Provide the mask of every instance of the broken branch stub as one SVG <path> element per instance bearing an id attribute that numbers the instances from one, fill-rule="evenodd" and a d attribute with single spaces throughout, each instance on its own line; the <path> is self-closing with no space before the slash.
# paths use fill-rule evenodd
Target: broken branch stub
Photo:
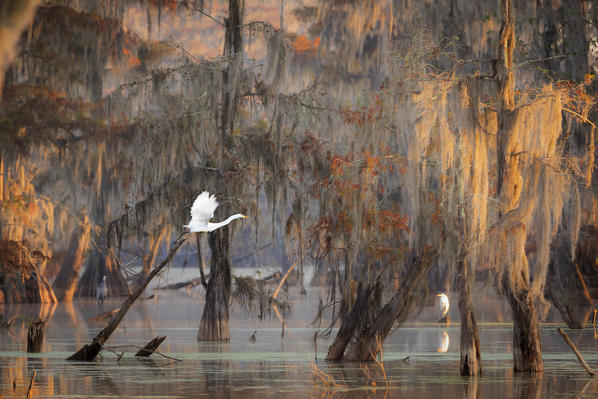
<path id="1" fill-rule="evenodd" d="M 37 319 L 29 323 L 27 342 L 27 353 L 37 353 L 41 352 L 43 344 L 45 333 L 46 325 L 46 321 L 39 319 Z"/>
<path id="2" fill-rule="evenodd" d="M 134 355 L 137 357 L 148 357 L 156 351 L 157 349 L 166 338 L 166 336 L 158 336 L 156 337 L 155 337 L 150 341 L 141 349 Z"/>

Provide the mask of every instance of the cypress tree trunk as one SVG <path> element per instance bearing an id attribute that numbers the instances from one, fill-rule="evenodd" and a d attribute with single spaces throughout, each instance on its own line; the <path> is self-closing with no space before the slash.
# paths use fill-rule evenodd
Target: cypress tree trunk
<path id="1" fill-rule="evenodd" d="M 227 341 L 230 339 L 229 322 L 229 307 L 231 291 L 231 270 L 229 244 L 229 226 L 225 226 L 209 234 L 209 242 L 212 252 L 211 261 L 210 276 L 206 293 L 206 300 L 201 319 L 199 328 L 198 337 L 198 341 Z"/>
<path id="2" fill-rule="evenodd" d="M 77 283 L 78 274 L 85 257 L 91 233 L 91 226 L 86 215 L 84 213 L 81 224 L 75 230 L 72 235 L 67 254 L 59 272 L 53 283 L 53 289 L 58 301 L 63 301 L 68 302 L 72 301 L 75 291 Z"/>
<path id="3" fill-rule="evenodd" d="M 521 188 L 521 176 L 520 155 L 511 154 L 508 148 L 511 137 L 515 133 L 512 126 L 516 116 L 514 97 L 513 55 L 515 45 L 514 7 L 511 0 L 501 0 L 501 9 L 504 19 L 499 36 L 496 78 L 499 88 L 499 105 L 497 138 L 498 150 L 498 178 L 497 191 L 499 199 L 502 204 L 500 211 L 501 216 L 525 205 L 520 203 Z M 505 245 L 504 248 L 515 248 L 516 253 L 506 254 L 508 258 L 503 280 L 503 288 L 511 307 L 514 326 L 513 345 L 514 371 L 540 372 L 543 370 L 537 313 L 530 290 L 529 267 L 524 247 L 527 237 L 525 224 L 521 223 L 504 233 L 506 239 L 511 245 Z"/>
<path id="4" fill-rule="evenodd" d="M 539 324 L 537 312 L 533 299 L 529 293 L 529 281 L 525 275 L 521 275 L 519 281 L 528 282 L 521 287 L 517 287 L 515 281 L 503 282 L 505 293 L 512 310 L 513 325 L 513 349 L 514 363 L 513 367 L 514 371 L 533 372 L 543 372 L 543 367 L 541 345 L 539 333 Z M 512 280 L 507 274 L 504 280 L 508 279 Z"/>
<path id="5" fill-rule="evenodd" d="M 326 360 L 340 360 L 343 356 L 345 349 L 356 332 L 363 327 L 364 322 L 367 320 L 367 311 L 370 294 L 372 293 L 372 287 L 363 288 L 363 285 L 359 287 L 357 295 L 353 305 L 345 317 L 342 318 L 343 321 L 335 339 L 328 349 Z M 350 296 L 349 290 L 347 290 L 347 295 Z"/>
<path id="6" fill-rule="evenodd" d="M 209 244 L 212 252 L 210 274 L 206 292 L 206 299 L 199 327 L 198 341 L 226 341 L 230 340 L 229 321 L 229 306 L 231 290 L 230 231 L 228 225 L 209 233 Z M 220 148 L 218 153 L 221 170 L 225 172 L 232 169 L 231 161 L 225 154 L 225 148 L 230 142 L 230 135 L 234 129 L 239 95 L 240 78 L 243 60 L 243 40 L 242 31 L 244 11 L 244 0 L 229 0 L 229 14 L 226 20 L 226 27 L 224 49 L 224 55 L 229 57 L 228 65 L 223 74 L 222 109 L 220 116 L 220 129 L 221 137 Z M 229 181 L 222 184 L 226 195 L 234 198 L 234 184 Z M 232 208 L 227 205 L 221 205 L 217 210 L 222 216 Z"/>
<path id="7" fill-rule="evenodd" d="M 471 290 L 473 282 L 473 277 L 470 272 L 464 256 L 460 256 L 460 260 L 458 264 L 457 284 L 459 292 L 459 306 L 461 327 L 460 328 L 460 369 L 461 375 L 470 376 L 481 374 L 482 370 L 481 365 L 481 356 L 478 331 L 471 298 Z"/>

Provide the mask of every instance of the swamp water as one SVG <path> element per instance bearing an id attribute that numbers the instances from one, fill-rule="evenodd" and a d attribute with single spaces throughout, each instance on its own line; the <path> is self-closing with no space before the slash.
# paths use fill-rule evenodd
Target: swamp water
<path id="1" fill-rule="evenodd" d="M 278 321 L 269 319 L 262 323 L 246 314 L 237 304 L 233 305 L 231 313 L 231 341 L 227 343 L 198 343 L 196 337 L 203 301 L 200 290 L 158 291 L 158 300 L 145 300 L 134 305 L 107 344 L 117 354 L 125 353 L 119 362 L 115 353 L 104 351 L 97 361 L 89 363 L 68 362 L 64 359 L 88 342 L 100 331 L 104 324 L 92 321 L 93 316 L 117 306 L 122 299 L 110 299 L 100 306 L 92 299 L 77 300 L 71 304 L 61 303 L 55 306 L 25 305 L 5 307 L 5 315 L 22 314 L 9 330 L 0 329 L 0 397 L 25 397 L 33 372 L 37 372 L 30 396 L 63 398 L 100 397 L 158 398 L 163 397 L 258 398 L 292 397 L 335 398 L 388 397 L 404 398 L 541 398 L 598 397 L 598 381 L 593 383 L 555 329 L 563 323 L 544 323 L 541 329 L 545 371 L 541 377 L 531 377 L 512 373 L 511 330 L 504 301 L 497 299 L 486 300 L 481 295 L 477 301 L 484 375 L 476 379 L 459 377 L 459 324 L 454 322 L 448 328 L 433 322 L 434 306 L 425 306 L 421 314 L 391 335 L 384 345 L 384 367 L 389 388 L 380 367 L 375 364 L 329 363 L 323 360 L 335 332 L 327 339 L 319 339 L 315 348 L 312 340 L 317 328 L 311 325 L 320 296 L 326 294 L 321 288 L 307 287 L 308 295 L 299 295 L 299 287 L 291 287 L 288 292 L 291 310 L 283 339 Z M 26 354 L 27 320 L 40 316 L 49 320 L 43 353 Z M 598 368 L 598 344 L 591 324 L 585 330 L 567 331 L 590 365 Z M 155 335 L 168 335 L 159 349 L 161 353 L 180 360 L 176 361 L 155 354 L 148 358 L 134 358 L 134 353 Z M 459 310 L 453 305 L 450 314 L 456 319 Z M 250 337 L 257 329 L 256 340 L 251 342 Z"/>

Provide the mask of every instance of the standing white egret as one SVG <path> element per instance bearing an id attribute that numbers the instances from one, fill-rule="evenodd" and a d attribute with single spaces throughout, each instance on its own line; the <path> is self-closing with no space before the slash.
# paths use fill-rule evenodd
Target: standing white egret
<path id="1" fill-rule="evenodd" d="M 450 322 L 448 317 L 449 305 L 449 301 L 448 296 L 443 293 L 441 294 L 437 294 L 438 297 L 440 297 L 440 309 L 442 313 L 441 314 L 440 322 L 444 322 L 448 323 Z"/>
<path id="2" fill-rule="evenodd" d="M 107 296 L 108 289 L 106 280 L 106 276 L 104 275 L 102 280 L 98 285 L 98 286 L 96 290 L 96 298 L 99 304 L 102 304 L 104 300 Z"/>
<path id="3" fill-rule="evenodd" d="M 214 195 L 210 195 L 207 191 L 203 191 L 195 200 L 191 209 L 191 219 L 188 225 L 183 225 L 192 232 L 211 232 L 219 228 L 228 224 L 233 220 L 240 218 L 247 218 L 247 216 L 240 214 L 236 214 L 229 217 L 224 222 L 212 223 L 208 221 L 213 217 L 215 209 L 219 206 Z"/>

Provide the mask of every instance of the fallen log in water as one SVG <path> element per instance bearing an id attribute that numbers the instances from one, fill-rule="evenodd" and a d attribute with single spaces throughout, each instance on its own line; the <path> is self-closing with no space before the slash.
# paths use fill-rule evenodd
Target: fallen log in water
<path id="1" fill-rule="evenodd" d="M 595 372 L 586 362 L 583 358 L 581 354 L 573 343 L 568 336 L 565 331 L 560 328 L 557 328 L 557 330 L 576 355 L 579 361 L 586 370 L 591 376 L 595 376 Z"/>
<path id="2" fill-rule="evenodd" d="M 155 352 L 160 345 L 166 338 L 166 336 L 159 336 L 155 337 L 150 341 L 141 349 L 135 354 L 135 356 L 140 357 L 148 357 Z"/>
<path id="3" fill-rule="evenodd" d="M 27 343 L 27 353 L 37 353 L 41 352 L 43 344 L 45 333 L 46 325 L 46 321 L 39 319 L 37 319 L 29 323 Z"/>
<path id="4" fill-rule="evenodd" d="M 134 293 L 128 296 L 121 306 L 117 314 L 112 319 L 108 325 L 95 337 L 90 345 L 85 345 L 78 351 L 65 360 L 93 361 L 101 350 L 103 345 L 108 339 L 118 326 L 126 314 L 129 309 L 149 284 L 154 277 L 170 262 L 177 251 L 186 240 L 181 236 L 173 245 L 167 257 L 157 266 L 149 274 L 144 283 L 140 285 Z"/>
<path id="5" fill-rule="evenodd" d="M 194 278 L 194 279 L 182 282 L 170 284 L 165 286 L 155 288 L 161 290 L 176 290 L 182 288 L 189 287 L 187 286 L 194 287 L 201 284 L 201 278 Z"/>
<path id="6" fill-rule="evenodd" d="M 198 277 L 193 279 L 182 282 L 175 283 L 164 286 L 158 287 L 155 289 L 160 290 L 175 290 L 183 288 L 191 287 L 192 288 L 199 285 L 203 285 L 202 281 L 202 277 Z M 260 280 L 268 283 L 274 280 L 282 277 L 281 271 L 277 271 Z M 205 279 L 209 279 L 209 274 L 203 277 Z"/>

